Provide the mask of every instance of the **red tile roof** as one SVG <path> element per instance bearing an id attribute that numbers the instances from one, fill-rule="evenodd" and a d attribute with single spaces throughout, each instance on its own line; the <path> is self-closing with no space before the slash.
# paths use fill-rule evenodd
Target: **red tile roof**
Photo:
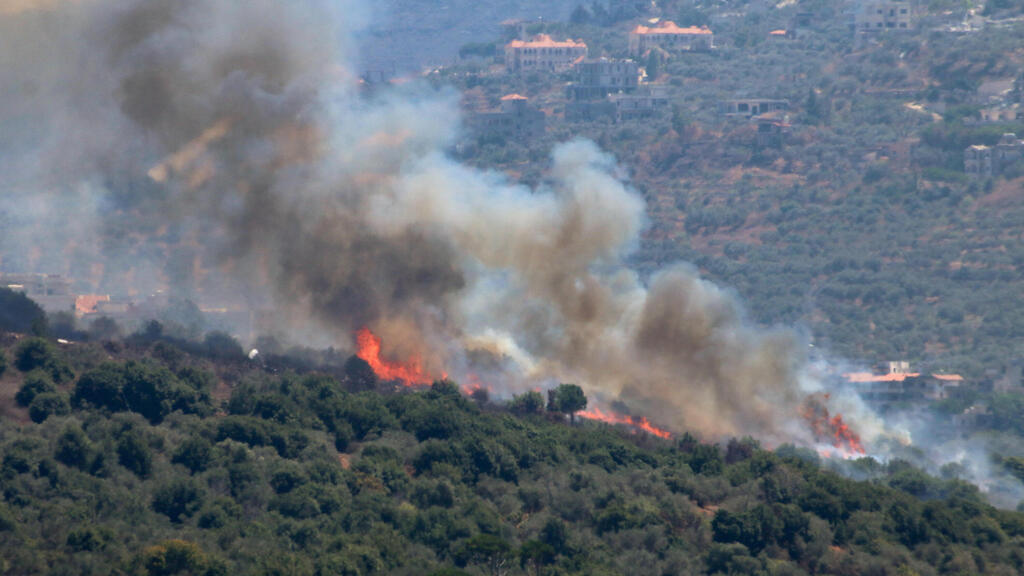
<path id="1" fill-rule="evenodd" d="M 513 40 L 507 44 L 505 48 L 586 48 L 586 44 L 581 40 L 575 40 L 569 39 L 562 41 L 555 41 L 549 35 L 543 34 L 535 36 L 531 41 Z"/>
<path id="2" fill-rule="evenodd" d="M 110 302 L 110 295 L 89 294 L 77 296 L 75 302 L 75 311 L 79 314 L 85 314 L 97 312 L 97 307 L 100 302 Z"/>
<path id="3" fill-rule="evenodd" d="M 880 375 L 867 372 L 865 373 L 847 373 L 842 375 L 850 382 L 855 383 L 884 382 L 901 382 L 910 377 L 915 378 L 921 375 L 918 373 L 895 373 Z"/>
<path id="4" fill-rule="evenodd" d="M 690 35 L 709 35 L 713 32 L 706 26 L 697 27 L 693 26 L 682 28 L 671 21 L 663 21 L 653 26 L 638 25 L 632 33 L 645 35 L 650 34 L 667 34 Z"/>

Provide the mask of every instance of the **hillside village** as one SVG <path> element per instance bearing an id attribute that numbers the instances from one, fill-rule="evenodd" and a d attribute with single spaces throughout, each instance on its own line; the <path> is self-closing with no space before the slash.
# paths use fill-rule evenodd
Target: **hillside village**
<path id="1" fill-rule="evenodd" d="M 648 203 L 651 226 L 635 260 L 638 268 L 652 270 L 677 259 L 692 262 L 713 279 L 738 290 L 759 322 L 809 325 L 819 342 L 845 357 L 865 361 L 890 355 L 946 364 L 976 376 L 1023 354 L 1013 337 L 1024 318 L 1019 306 L 994 312 L 1020 289 L 1022 255 L 1019 229 L 1024 125 L 1017 119 L 1024 92 L 1024 50 L 1017 40 L 1023 27 L 1018 9 L 995 2 L 804 2 L 660 2 L 648 8 L 610 11 L 600 3 L 579 5 L 568 21 L 505 21 L 500 38 L 464 46 L 456 63 L 427 70 L 427 80 L 461 88 L 466 130 L 455 152 L 463 161 L 500 170 L 529 184 L 544 180 L 544 156 L 552 143 L 575 137 L 591 138 L 615 156 Z"/>
<path id="2" fill-rule="evenodd" d="M 806 323 L 825 346 L 864 365 L 894 355 L 912 358 L 914 365 L 935 367 L 929 372 L 881 369 L 844 378 L 878 409 L 902 403 L 944 403 L 967 429 L 986 419 L 986 405 L 971 400 L 979 389 L 990 393 L 1019 392 L 1021 306 L 999 307 L 995 302 L 1015 302 L 1021 288 L 1024 237 L 1012 221 L 1024 219 L 1024 116 L 1024 48 L 1016 39 L 1024 30 L 1021 14 L 1003 3 L 869 1 L 823 2 L 658 2 L 649 9 L 613 14 L 599 3 L 579 5 L 567 22 L 516 20 L 502 22 L 502 38 L 462 47 L 459 62 L 430 70 L 426 77 L 462 88 L 466 133 L 456 152 L 472 163 L 497 167 L 527 182 L 545 177 L 535 166 L 549 143 L 580 134 L 595 139 L 628 169 L 634 185 L 647 196 L 652 224 L 636 263 L 653 268 L 678 257 L 698 264 L 704 273 L 738 289 L 762 322 Z M 876 229 L 877 244 L 859 237 L 851 245 L 847 227 Z M 933 220 L 948 205 L 960 214 L 950 219 Z M 819 228 L 829 218 L 839 219 L 832 230 Z M 772 293 L 776 283 L 787 293 Z"/>

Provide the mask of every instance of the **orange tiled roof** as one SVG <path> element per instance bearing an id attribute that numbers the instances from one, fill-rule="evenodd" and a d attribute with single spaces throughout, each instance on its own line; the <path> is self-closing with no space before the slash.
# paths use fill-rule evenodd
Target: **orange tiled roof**
<path id="1" fill-rule="evenodd" d="M 671 21 L 663 21 L 654 26 L 650 26 L 638 25 L 632 32 L 636 34 L 668 34 L 691 35 L 709 35 L 713 32 L 706 26 L 699 26 L 701 27 L 692 26 L 684 28 L 680 27 Z"/>
<path id="2" fill-rule="evenodd" d="M 575 40 L 569 39 L 562 41 L 555 41 L 549 35 L 543 34 L 539 34 L 529 41 L 517 40 L 513 40 L 506 45 L 507 48 L 576 48 L 574 47 L 586 48 L 586 44 L 581 40 Z"/>
<path id="3" fill-rule="evenodd" d="M 501 98 L 502 101 L 519 100 L 528 100 L 528 98 L 516 93 L 512 93 L 514 94 L 509 94 L 502 97 Z"/>
<path id="4" fill-rule="evenodd" d="M 110 302 L 110 295 L 88 294 L 77 296 L 75 302 L 75 311 L 79 314 L 85 314 L 97 312 L 97 305 L 101 302 Z"/>
<path id="5" fill-rule="evenodd" d="M 931 376 L 939 380 L 948 381 L 962 381 L 965 379 L 961 375 L 955 374 L 937 374 L 933 373 Z"/>
<path id="6" fill-rule="evenodd" d="M 850 382 L 855 383 L 884 382 L 901 382 L 910 377 L 919 377 L 920 373 L 896 373 L 881 375 L 874 374 L 869 372 L 863 373 L 847 373 L 842 375 Z"/>

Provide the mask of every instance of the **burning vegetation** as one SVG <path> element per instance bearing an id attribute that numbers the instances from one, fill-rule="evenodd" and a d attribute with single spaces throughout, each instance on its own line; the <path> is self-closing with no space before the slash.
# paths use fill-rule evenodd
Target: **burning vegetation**
<path id="1" fill-rule="evenodd" d="M 661 438 L 671 438 L 671 433 L 666 430 L 657 427 L 653 425 L 644 417 L 625 415 L 618 414 L 610 411 L 603 411 L 597 408 L 581 412 L 577 415 L 584 418 L 601 421 L 611 424 L 625 425 Z"/>
<path id="2" fill-rule="evenodd" d="M 859 435 L 851 429 L 840 414 L 832 415 L 826 405 L 830 394 L 815 394 L 808 397 L 799 410 L 810 430 L 816 443 L 832 445 L 837 451 L 821 448 L 818 452 L 824 457 L 840 456 L 847 459 L 866 453 Z M 379 380 L 387 382 L 397 382 L 406 387 L 428 386 L 436 379 L 424 369 L 422 359 L 414 355 L 403 362 L 387 360 L 382 356 L 382 339 L 365 326 L 356 331 L 356 356 L 367 362 Z M 647 417 L 624 414 L 608 409 L 594 407 L 588 410 L 571 411 L 572 415 L 613 425 L 621 425 L 662 438 L 672 438 L 672 433 L 668 430 L 654 425 Z M 476 373 L 471 372 L 465 375 L 466 383 L 460 388 L 463 394 L 474 397 L 488 397 L 492 391 L 491 386 L 484 384 Z M 553 408 L 549 399 L 549 410 Z M 441 378 L 448 378 L 446 372 Z"/>
<path id="3" fill-rule="evenodd" d="M 838 450 L 838 454 L 844 458 L 855 457 L 866 453 L 859 435 L 850 428 L 844 421 L 842 415 L 838 414 L 831 416 L 826 404 L 830 396 L 826 394 L 816 394 L 808 397 L 801 410 L 802 415 L 809 425 L 814 435 L 816 442 L 830 444 Z M 819 450 L 824 457 L 831 457 L 833 452 L 826 450 Z"/>
<path id="4" fill-rule="evenodd" d="M 347 71 L 356 68 L 338 26 L 349 22 L 336 2 L 275 3 L 157 0 L 67 4 L 74 18 L 47 20 L 22 41 L 44 38 L 57 49 L 20 52 L 25 64 L 12 71 L 11 86 L 39 82 L 37 70 L 63 70 L 39 94 L 61 94 L 58 100 L 38 98 L 21 101 L 44 133 L 69 134 L 69 141 L 24 137 L 25 145 L 45 140 L 49 147 L 27 148 L 21 177 L 34 205 L 49 204 L 60 222 L 88 222 L 81 230 L 55 226 L 25 238 L 74 233 L 75 246 L 93 245 L 106 231 L 132 237 L 131 251 L 107 250 L 90 257 L 104 262 L 103 275 L 131 269 L 133 278 L 158 278 L 171 293 L 215 292 L 247 306 L 268 308 L 283 320 L 265 328 L 281 341 L 335 342 L 357 332 L 357 353 L 381 379 L 411 386 L 430 384 L 445 368 L 463 376 L 476 370 L 475 349 L 493 351 L 493 367 L 478 371 L 497 397 L 509 397 L 545 382 L 578 382 L 588 395 L 623 403 L 625 416 L 594 411 L 594 417 L 662 434 L 650 421 L 683 426 L 710 440 L 741 436 L 799 441 L 808 435 L 789 428 L 805 397 L 808 363 L 797 333 L 754 326 L 735 297 L 683 263 L 643 275 L 628 266 L 649 222 L 644 198 L 629 186 L 615 160 L 590 142 L 578 140 L 553 146 L 541 186 L 532 189 L 498 173 L 460 164 L 450 153 L 460 126 L 458 100 L 426 86 L 368 98 Z M 855 436 L 830 418 L 825 426 L 849 446 Z M 366 327 L 387 327 L 388 348 Z M 90 146 L 72 145 L 80 134 L 88 134 Z M 75 124 L 47 130 L 50 119 Z M 13 51 L 20 43 L 0 37 Z M 109 188 L 82 184 L 109 181 Z"/>
<path id="5" fill-rule="evenodd" d="M 382 339 L 370 331 L 366 326 L 357 331 L 356 337 L 357 349 L 356 355 L 368 363 L 380 380 L 387 381 L 397 381 L 406 386 L 415 386 L 428 385 L 434 380 L 425 371 L 419 358 L 413 357 L 403 363 L 389 361 L 382 358 L 381 353 Z"/>

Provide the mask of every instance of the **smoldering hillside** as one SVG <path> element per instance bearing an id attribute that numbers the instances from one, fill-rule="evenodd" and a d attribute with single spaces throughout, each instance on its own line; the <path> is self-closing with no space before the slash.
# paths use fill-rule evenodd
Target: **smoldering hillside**
<path id="1" fill-rule="evenodd" d="M 623 180 L 614 160 L 586 141 L 567 142 L 553 150 L 546 182 L 531 190 L 496 174 L 461 166 L 445 154 L 461 130 L 455 94 L 414 85 L 369 97 L 361 94 L 352 70 L 350 5 L 344 3 L 193 0 L 87 0 L 6 14 L 1 22 L 2 81 L 16 90 L 1 103 L 5 221 L 15 233 L 4 239 L 3 254 L 19 254 L 27 268 L 49 268 L 87 278 L 98 289 L 128 282 L 141 291 L 160 285 L 186 293 L 201 291 L 282 310 L 282 326 L 297 334 L 316 329 L 346 347 L 358 327 L 370 325 L 396 357 L 416 353 L 433 373 L 476 374 L 506 395 L 551 380 L 579 382 L 595 400 L 618 401 L 672 428 L 697 430 L 710 437 L 749 434 L 771 441 L 815 442 L 797 414 L 807 392 L 817 388 L 798 338 L 791 331 L 754 328 L 730 293 L 702 279 L 687 265 L 674 266 L 644 281 L 623 263 L 645 226 L 645 203 Z"/>

